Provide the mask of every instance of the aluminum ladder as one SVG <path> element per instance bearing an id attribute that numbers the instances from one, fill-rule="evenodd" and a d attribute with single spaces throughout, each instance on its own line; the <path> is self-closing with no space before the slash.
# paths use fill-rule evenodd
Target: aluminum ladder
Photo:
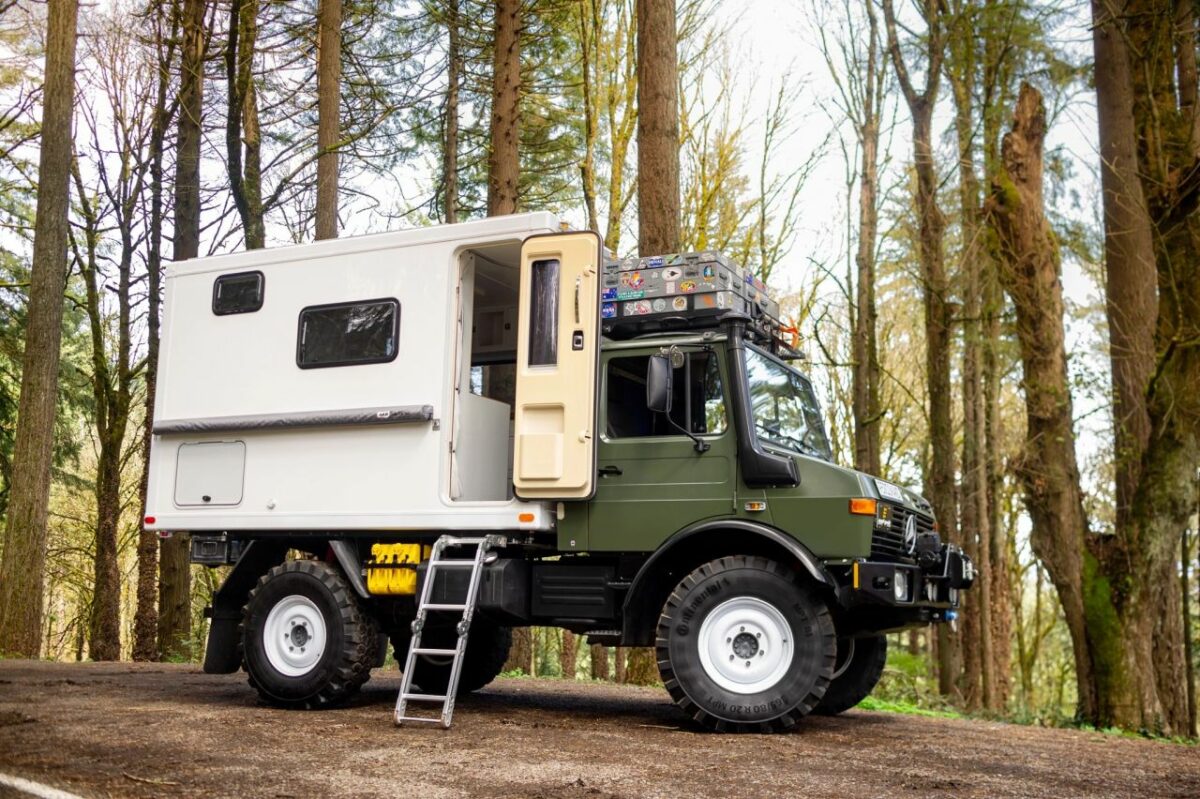
<path id="1" fill-rule="evenodd" d="M 437 723 L 446 729 L 450 727 L 470 628 L 487 555 L 494 548 L 503 546 L 506 542 L 503 536 L 461 537 L 443 535 L 433 545 L 419 597 L 416 615 L 411 625 L 413 634 L 404 665 L 402 683 L 394 714 L 395 726 L 401 726 L 404 722 Z M 417 658 L 423 656 L 452 657 L 449 681 L 444 695 L 413 692 L 413 678 Z M 462 612 L 461 620 L 456 624 L 457 641 L 454 649 L 427 648 L 422 646 L 422 634 L 430 612 Z M 462 603 L 439 603 L 430 601 L 437 574 L 442 569 L 451 570 L 470 569 L 466 596 Z M 410 715 L 408 702 L 441 703 L 441 711 L 438 717 Z M 443 558 L 446 549 L 474 546 L 474 556 L 470 558 Z"/>

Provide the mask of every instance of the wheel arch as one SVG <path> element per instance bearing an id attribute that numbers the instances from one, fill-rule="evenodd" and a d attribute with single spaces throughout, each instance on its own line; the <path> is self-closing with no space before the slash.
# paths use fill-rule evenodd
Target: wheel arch
<path id="1" fill-rule="evenodd" d="M 676 584 L 692 569 L 715 558 L 730 555 L 760 555 L 770 557 L 801 572 L 830 597 L 836 597 L 837 583 L 818 558 L 803 544 L 779 529 L 761 522 L 732 518 L 718 518 L 695 523 L 677 532 L 664 542 L 641 566 L 633 580 L 623 606 L 622 621 L 622 640 L 629 645 L 648 646 L 654 644 L 654 632 L 660 610 Z"/>
<path id="2" fill-rule="evenodd" d="M 227 577 L 213 596 L 211 608 L 207 611 L 211 621 L 203 666 L 203 672 L 211 674 L 226 674 L 236 672 L 241 664 L 240 639 L 239 626 L 242 620 L 242 610 L 250 592 L 262 576 L 286 559 L 289 544 L 284 540 L 257 539 L 250 542 Z"/>

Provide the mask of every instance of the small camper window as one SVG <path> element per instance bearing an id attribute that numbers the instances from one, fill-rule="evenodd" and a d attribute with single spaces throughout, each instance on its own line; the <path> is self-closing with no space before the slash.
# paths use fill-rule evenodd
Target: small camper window
<path id="1" fill-rule="evenodd" d="M 218 276 L 214 282 L 212 308 L 214 315 L 228 315 L 255 312 L 263 307 L 265 279 L 261 272 L 255 271 Z"/>
<path id="2" fill-rule="evenodd" d="M 299 320 L 297 362 L 299 368 L 316 368 L 390 362 L 396 358 L 398 346 L 399 304 L 394 298 L 359 302 L 314 306 L 302 309 Z"/>
<path id="3" fill-rule="evenodd" d="M 529 347 L 528 362 L 530 366 L 552 366 L 557 364 L 559 285 L 560 262 L 556 260 L 539 260 L 532 263 L 530 304 Z"/>

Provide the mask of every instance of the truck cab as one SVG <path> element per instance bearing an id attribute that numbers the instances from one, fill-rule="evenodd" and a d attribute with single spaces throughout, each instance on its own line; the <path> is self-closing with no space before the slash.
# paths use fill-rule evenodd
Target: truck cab
<path id="1" fill-rule="evenodd" d="M 547 214 L 531 214 L 178 264 L 169 274 L 146 527 L 190 535 L 194 563 L 234 566 L 213 601 L 205 671 L 245 671 L 266 702 L 316 708 L 342 702 L 362 685 L 391 642 L 414 683 L 430 693 L 475 690 L 500 673 L 515 626 L 560 626 L 606 645 L 655 646 L 662 679 L 674 701 L 699 725 L 727 731 L 787 729 L 811 712 L 837 713 L 862 701 L 882 674 L 888 631 L 953 620 L 960 593 L 974 581 L 973 565 L 958 547 L 940 541 L 929 503 L 907 489 L 834 463 L 816 391 L 779 329 L 774 301 L 725 260 L 711 254 L 674 256 L 696 279 L 676 281 L 661 258 L 615 267 L 592 232 L 561 232 Z M 465 574 L 432 573 L 429 547 L 441 537 L 468 533 L 502 541 L 469 589 Z M 442 653 L 462 639 L 463 662 L 408 654 L 415 628 Z M 417 593 L 449 607 L 471 596 L 463 619 L 426 620 Z"/>

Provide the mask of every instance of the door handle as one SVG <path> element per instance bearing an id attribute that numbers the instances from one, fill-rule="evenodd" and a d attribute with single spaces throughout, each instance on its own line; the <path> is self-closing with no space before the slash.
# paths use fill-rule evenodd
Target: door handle
<path id="1" fill-rule="evenodd" d="M 601 467 L 600 467 L 598 471 L 601 476 L 615 476 L 623 474 L 623 470 L 619 467 L 615 465 L 606 465 Z"/>

